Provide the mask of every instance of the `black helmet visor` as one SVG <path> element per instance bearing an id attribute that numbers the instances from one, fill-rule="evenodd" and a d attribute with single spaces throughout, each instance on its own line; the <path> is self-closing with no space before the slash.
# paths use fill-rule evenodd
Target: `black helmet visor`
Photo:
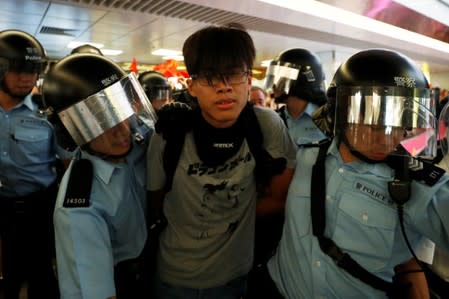
<path id="1" fill-rule="evenodd" d="M 8 63 L 7 71 L 21 73 L 34 73 L 39 74 L 43 71 L 44 67 L 44 63 L 40 62 L 36 62 L 21 60 L 9 60 Z"/>

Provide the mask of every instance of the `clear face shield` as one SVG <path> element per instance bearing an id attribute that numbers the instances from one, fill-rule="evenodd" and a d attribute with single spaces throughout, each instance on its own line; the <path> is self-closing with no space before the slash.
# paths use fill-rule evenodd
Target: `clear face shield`
<path id="1" fill-rule="evenodd" d="M 307 81 L 313 83 L 321 78 L 316 78 L 311 66 L 307 66 L 299 65 L 287 62 L 273 61 L 270 65 L 267 70 L 264 86 L 264 90 L 272 90 L 275 99 L 282 101 L 289 93 L 291 88 L 297 81 L 301 73 L 301 78 L 305 78 Z M 323 90 L 325 90 L 324 81 L 323 84 Z"/>
<path id="2" fill-rule="evenodd" d="M 410 156 L 416 158 L 432 159 L 436 156 L 437 134 L 435 112 L 435 101 L 431 98 L 429 89 L 414 89 L 399 87 L 339 87 L 336 92 L 336 110 L 335 133 L 346 139 L 347 143 L 351 150 L 358 152 L 368 159 L 379 161 L 383 160 L 389 155 Z"/>
<path id="3" fill-rule="evenodd" d="M 439 148 L 441 149 L 441 153 L 443 157 L 440 163 L 441 168 L 442 167 L 447 171 L 449 171 L 449 103 L 446 103 L 442 109 L 439 116 L 438 125 L 438 140 Z"/>
<path id="4" fill-rule="evenodd" d="M 152 104 L 152 105 L 155 110 L 159 110 L 163 105 L 169 102 L 171 102 L 171 90 L 169 86 L 156 86 L 152 88 L 151 89 L 149 93 L 149 99 Z"/>
<path id="5" fill-rule="evenodd" d="M 146 133 L 153 127 L 156 120 L 156 115 L 152 106 L 141 86 L 133 73 L 132 73 L 102 90 L 75 104 L 59 112 L 58 115 L 64 125 L 76 143 L 81 146 L 89 143 L 89 145 L 94 151 L 109 155 L 121 155 L 126 153 L 130 150 L 133 139 L 137 142 L 141 141 Z"/>

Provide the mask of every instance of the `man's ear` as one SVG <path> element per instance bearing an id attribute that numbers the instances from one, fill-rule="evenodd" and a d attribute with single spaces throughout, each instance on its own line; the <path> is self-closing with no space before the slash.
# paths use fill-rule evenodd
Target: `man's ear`
<path id="1" fill-rule="evenodd" d="M 252 80 L 252 76 L 250 76 L 252 75 L 248 76 L 248 87 L 249 85 L 248 90 L 248 100 L 250 99 L 251 93 Z"/>
<path id="2" fill-rule="evenodd" d="M 186 80 L 186 82 L 187 88 L 191 96 L 196 97 L 196 93 L 194 92 L 193 83 L 192 79 L 190 78 Z"/>

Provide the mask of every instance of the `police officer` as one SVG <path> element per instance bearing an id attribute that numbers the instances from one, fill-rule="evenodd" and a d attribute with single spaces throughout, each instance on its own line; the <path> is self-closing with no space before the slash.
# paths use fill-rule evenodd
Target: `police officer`
<path id="1" fill-rule="evenodd" d="M 55 113 L 52 119 L 56 126 L 63 126 L 67 138 L 80 147 L 61 182 L 54 214 L 57 265 L 61 298 L 90 298 L 94 299 L 117 298 L 145 298 L 143 287 L 148 287 L 148 281 L 144 286 L 138 278 L 142 278 L 141 259 L 147 235 L 145 216 L 146 211 L 145 192 L 145 154 L 154 121 L 152 107 L 134 74 L 127 75 L 118 65 L 104 56 L 83 53 L 67 56 L 58 62 L 48 74 L 43 86 L 43 94 L 47 104 Z"/>
<path id="2" fill-rule="evenodd" d="M 32 99 L 32 90 L 45 63 L 46 58 L 44 48 L 33 36 L 19 30 L 8 30 L 0 32 L 0 183 L 0 235 L 2 242 L 3 266 L 5 297 L 9 299 L 17 298 L 23 282 L 28 282 L 28 298 L 58 298 L 57 284 L 52 266 L 52 255 L 54 251 L 53 234 L 51 219 L 56 193 L 56 175 L 54 169 L 57 158 L 57 148 L 53 129 L 46 116 Z M 59 158 L 66 158 L 64 151 L 58 151 Z"/>
<path id="3" fill-rule="evenodd" d="M 326 103 L 325 86 L 325 77 L 319 57 L 308 50 L 299 48 L 293 48 L 281 52 L 271 63 L 267 71 L 264 89 L 273 91 L 275 102 L 286 104 L 277 110 L 281 117 L 287 125 L 289 132 L 294 142 L 299 146 L 311 143 L 315 143 L 325 137 L 319 128 L 312 121 L 312 114 L 317 108 Z"/>
<path id="4" fill-rule="evenodd" d="M 169 84 L 168 79 L 158 72 L 154 71 L 146 71 L 139 75 L 138 79 L 142 86 L 148 98 L 152 104 L 153 108 L 157 111 L 165 104 L 173 101 L 171 97 L 171 88 Z"/>
<path id="5" fill-rule="evenodd" d="M 293 48 L 282 52 L 272 61 L 267 71 L 264 89 L 273 91 L 275 103 L 286 104 L 277 110 L 286 125 L 290 136 L 295 144 L 299 147 L 311 144 L 315 145 L 321 140 L 326 138 L 325 134 L 316 126 L 312 119 L 312 113 L 320 106 L 326 102 L 324 76 L 320 59 L 313 53 L 305 49 Z M 256 267 L 252 270 L 249 281 L 249 293 L 251 298 L 257 298 L 267 293 L 260 286 L 267 275 L 263 266 L 275 250 L 282 233 L 284 218 L 283 210 L 268 216 L 258 218 L 255 240 L 255 263 Z"/>
<path id="6" fill-rule="evenodd" d="M 449 198 L 449 176 L 425 161 L 435 156 L 436 150 L 435 103 L 430 95 L 429 85 L 423 73 L 414 62 L 402 54 L 387 49 L 369 49 L 355 54 L 338 68 L 328 91 L 328 96 L 335 112 L 331 117 L 333 121 L 335 136 L 331 143 L 326 143 L 318 148 L 302 148 L 298 154 L 297 172 L 290 187 L 286 205 L 286 217 L 283 234 L 276 253 L 268 264 L 270 275 L 284 298 L 424 298 L 428 295 L 426 286 L 419 278 L 421 267 L 417 265 L 403 264 L 414 258 L 414 252 L 425 237 L 445 248 L 449 248 L 448 228 Z M 409 169 L 409 160 L 422 166 Z M 402 283 L 413 280 L 412 288 Z"/>

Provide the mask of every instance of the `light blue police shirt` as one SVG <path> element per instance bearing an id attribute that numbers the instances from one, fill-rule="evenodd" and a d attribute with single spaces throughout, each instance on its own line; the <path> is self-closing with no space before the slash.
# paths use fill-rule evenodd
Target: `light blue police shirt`
<path id="1" fill-rule="evenodd" d="M 57 153 L 57 147 L 53 133 L 53 127 L 47 120 L 46 116 L 38 112 L 37 104 L 31 101 L 31 93 L 25 99 L 6 113 L 0 106 L 0 196 L 9 197 L 15 197 L 27 195 L 31 193 L 36 192 L 48 186 L 56 180 L 56 174 L 53 168 Z"/>
<path id="2" fill-rule="evenodd" d="M 344 164 L 334 141 L 328 152 L 326 163 L 326 229 L 324 234 L 331 239 L 363 267 L 384 280 L 391 281 L 394 273 L 393 266 L 409 261 L 411 257 L 401 233 L 396 208 L 389 195 L 387 183 L 393 179 L 393 172 L 385 163 L 370 164 L 359 161 Z M 313 236 L 310 207 L 311 168 L 315 162 L 319 148 L 305 148 L 297 150 L 297 168 L 288 193 L 283 234 L 276 253 L 268 263 L 269 272 L 281 293 L 287 298 L 315 299 L 322 298 L 358 299 L 363 298 L 386 298 L 385 293 L 368 286 L 337 266 L 331 258 L 321 251 L 317 239 Z M 439 182 L 432 187 L 413 181 L 411 187 L 411 197 L 404 207 L 405 224 L 407 235 L 414 248 L 423 240 L 424 236 L 449 249 L 449 187 L 448 176 L 444 176 Z"/>
<path id="3" fill-rule="evenodd" d="M 58 195 L 54 216 L 58 276 L 61 295 L 63 299 L 74 298 L 92 299 L 107 298 L 115 295 L 114 267 L 118 262 L 138 257 L 143 249 L 147 235 L 145 219 L 146 204 L 145 197 L 145 155 L 148 142 L 140 145 L 135 145 L 126 158 L 126 162 L 114 164 L 82 151 L 82 157 L 91 161 L 93 165 L 94 173 L 90 202 L 89 207 L 75 207 L 67 208 L 63 206 L 67 185 L 73 162 L 63 177 Z"/>
<path id="4" fill-rule="evenodd" d="M 297 146 L 301 146 L 307 144 L 316 143 L 326 137 L 322 131 L 317 127 L 313 121 L 311 116 L 314 111 L 319 107 L 311 102 L 309 102 L 306 107 L 306 108 L 302 114 L 295 118 L 291 116 L 287 109 L 284 109 L 283 112 L 285 115 L 287 123 L 288 131 L 293 140 Z"/>

